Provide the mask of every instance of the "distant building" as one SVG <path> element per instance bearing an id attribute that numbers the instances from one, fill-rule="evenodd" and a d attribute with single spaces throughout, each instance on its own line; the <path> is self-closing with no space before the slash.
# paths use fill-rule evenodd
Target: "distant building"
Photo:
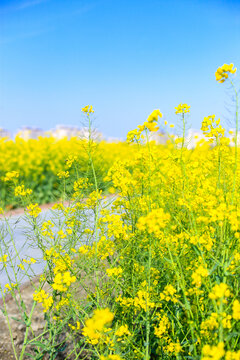
<path id="1" fill-rule="evenodd" d="M 106 137 L 108 138 L 104 138 L 104 142 L 105 141 L 109 143 L 117 143 L 126 141 L 126 137 L 125 139 L 121 138 L 111 137 Z"/>
<path id="2" fill-rule="evenodd" d="M 201 130 L 198 130 L 190 129 L 186 138 L 185 144 L 189 150 L 195 148 L 199 141 L 200 142 L 202 140 L 208 141 L 209 139 L 209 138 L 205 136 Z M 226 130 L 225 135 L 226 137 L 230 138 L 230 142 L 229 145 L 231 146 L 235 146 L 234 137 L 235 139 L 235 129 L 231 129 L 229 134 Z M 237 143 L 239 147 L 240 145 L 240 132 L 238 132 L 237 137 Z"/>
<path id="3" fill-rule="evenodd" d="M 71 127 L 62 125 L 57 125 L 55 129 L 50 130 L 49 132 L 51 135 L 52 136 L 58 139 L 62 139 L 66 137 L 68 138 L 68 139 L 72 137 L 77 136 L 78 130 L 79 129 L 75 127 Z"/>
<path id="4" fill-rule="evenodd" d="M 166 143 L 169 138 L 167 134 L 162 132 L 151 132 L 149 135 L 149 140 L 151 141 L 155 141 L 157 145 L 158 144 L 162 144 L 162 145 L 166 144 Z"/>
<path id="5" fill-rule="evenodd" d="M 11 138 L 11 135 L 9 131 L 5 129 L 1 128 L 0 129 L 0 138 Z"/>
<path id="6" fill-rule="evenodd" d="M 20 137 L 25 140 L 34 139 L 36 139 L 41 136 L 45 136 L 45 132 L 41 129 L 37 128 L 26 127 L 22 127 L 24 128 L 20 129 L 16 135 L 16 136 Z"/>
<path id="7" fill-rule="evenodd" d="M 188 132 L 188 133 L 185 140 L 185 145 L 188 149 L 192 149 L 196 147 L 199 141 L 204 140 L 202 139 L 207 140 L 207 138 L 206 138 L 201 130 L 190 129 Z"/>
<path id="8" fill-rule="evenodd" d="M 88 139 L 89 137 L 89 129 L 87 128 L 81 128 L 68 126 L 62 125 L 57 125 L 55 129 L 50 130 L 50 132 L 51 136 L 56 137 L 54 138 L 61 139 L 66 137 L 69 139 L 73 137 L 77 137 L 83 139 Z M 95 130 L 96 131 L 92 130 L 91 136 L 94 140 L 99 141 L 103 140 L 103 135 L 99 132 Z"/>
<path id="9" fill-rule="evenodd" d="M 231 146 L 235 146 L 235 137 L 236 129 L 230 129 L 229 131 L 230 143 L 229 145 Z M 238 131 L 237 136 L 237 145 L 240 146 L 240 131 Z"/>

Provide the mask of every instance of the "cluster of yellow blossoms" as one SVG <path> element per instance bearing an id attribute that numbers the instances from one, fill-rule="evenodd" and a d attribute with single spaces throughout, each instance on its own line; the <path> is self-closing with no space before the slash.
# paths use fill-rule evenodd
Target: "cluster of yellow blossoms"
<path id="1" fill-rule="evenodd" d="M 37 203 L 35 204 L 31 204 L 28 206 L 27 207 L 28 212 L 30 216 L 32 216 L 36 218 L 39 214 L 41 212 L 41 208 L 37 206 L 39 205 Z"/>
<path id="2" fill-rule="evenodd" d="M 92 345 L 97 344 L 100 340 L 106 336 L 107 329 L 106 326 L 111 323 L 114 317 L 114 314 L 107 308 L 105 309 L 99 309 L 95 310 L 93 316 L 85 322 L 85 326 L 82 331 L 83 334 L 88 340 Z"/>
<path id="3" fill-rule="evenodd" d="M 53 304 L 53 297 L 47 293 L 43 289 L 33 294 L 33 298 L 35 302 L 41 303 L 44 309 L 44 310 L 42 311 L 47 312 L 49 309 Z"/>
<path id="4" fill-rule="evenodd" d="M 221 67 L 218 68 L 215 74 L 216 78 L 216 79 L 219 83 L 223 83 L 229 76 L 229 74 L 233 74 L 236 73 L 236 67 L 234 70 L 234 66 L 232 62 L 231 64 L 225 64 Z"/>
<path id="5" fill-rule="evenodd" d="M 9 173 L 8 171 L 3 179 L 5 181 L 11 181 L 18 178 L 19 176 L 19 172 L 15 171 L 10 171 Z"/>
<path id="6" fill-rule="evenodd" d="M 93 106 L 92 105 L 88 105 L 82 108 L 82 112 L 86 113 L 88 115 L 92 113 L 94 113 Z"/>
<path id="7" fill-rule="evenodd" d="M 204 117 L 204 120 L 203 120 L 201 129 L 206 137 L 212 138 L 212 137 L 216 138 L 223 137 L 225 132 L 225 130 L 220 124 L 220 119 L 216 120 L 215 117 L 215 115 L 211 115 L 207 117 Z"/>
<path id="8" fill-rule="evenodd" d="M 128 142 L 139 141 L 141 137 L 142 132 L 145 131 L 149 130 L 151 132 L 155 132 L 159 130 L 159 128 L 157 125 L 158 119 L 159 117 L 162 118 L 162 114 L 159 109 L 156 109 L 148 116 L 147 121 L 144 122 L 143 125 L 139 125 L 137 129 L 132 131 L 128 132 L 127 136 L 127 140 Z"/>
<path id="9" fill-rule="evenodd" d="M 189 113 L 190 111 L 190 106 L 189 106 L 186 104 L 180 104 L 176 107 L 175 108 L 176 111 L 174 112 L 177 114 L 182 114 Z"/>
<path id="10" fill-rule="evenodd" d="M 30 189 L 25 189 L 25 186 L 24 185 L 20 185 L 16 187 L 15 190 L 15 196 L 23 197 L 29 195 L 33 194 L 32 193 L 32 190 Z"/>

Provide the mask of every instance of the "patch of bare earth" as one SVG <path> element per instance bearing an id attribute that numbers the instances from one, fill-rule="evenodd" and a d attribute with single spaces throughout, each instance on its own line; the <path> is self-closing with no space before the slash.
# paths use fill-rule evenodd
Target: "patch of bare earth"
<path id="1" fill-rule="evenodd" d="M 19 313 L 19 310 L 14 298 L 9 294 L 5 296 L 5 300 L 8 316 L 9 322 L 12 330 L 12 334 L 15 347 L 18 355 L 20 354 L 24 340 L 24 338 L 26 327 L 21 321 Z M 0 327 L 1 331 L 0 344 L 0 359 L 3 360 L 11 359 L 15 358 L 14 353 L 12 347 L 10 335 L 7 323 L 7 319 L 1 310 L 0 315 Z M 37 285 L 38 283 L 38 277 L 36 277 L 32 283 L 27 283 L 21 286 L 21 295 L 22 299 L 26 306 L 27 310 L 26 312 L 29 313 L 33 303 L 33 299 L 32 295 L 34 291 L 34 284 Z M 44 327 L 44 316 L 42 310 L 39 305 L 35 312 L 35 316 L 32 323 L 32 330 L 35 332 L 41 331 Z M 0 299 L 0 305 L 1 309 L 4 309 L 3 299 Z M 19 294 L 16 294 L 17 299 L 19 299 Z"/>
<path id="2" fill-rule="evenodd" d="M 10 325 L 12 330 L 13 340 L 17 355 L 19 357 L 23 346 L 26 328 L 26 325 L 22 322 L 20 320 L 19 310 L 14 298 L 10 295 L 6 295 L 5 299 Z M 0 310 L 0 360 L 8 360 L 15 359 L 14 353 L 12 348 L 10 336 L 7 323 L 7 318 Z M 28 340 L 32 338 L 31 331 L 32 330 L 35 337 L 42 334 L 46 323 L 44 317 L 42 306 L 38 304 L 35 308 L 29 333 Z M 29 314 L 31 310 L 33 302 L 33 292 L 36 291 L 34 287 L 38 286 L 39 281 L 39 277 L 36 277 L 32 283 L 29 282 L 23 285 L 20 290 L 22 299 L 26 307 L 26 313 Z M 76 353 L 71 356 L 69 354 L 73 348 L 71 341 L 68 336 L 68 340 L 65 345 L 65 349 L 57 354 L 55 360 L 62 360 L 67 357 L 70 360 L 76 360 Z M 80 359 L 90 360 L 92 358 L 87 350 L 83 350 L 77 358 Z M 65 341 L 66 335 L 68 335 L 68 329 L 66 329 L 65 333 L 61 334 L 61 338 L 60 341 Z M 34 355 L 33 349 L 28 345 L 25 352 Z M 46 354 L 40 359 L 45 360 L 49 360 L 49 355 Z M 4 309 L 3 299 L 0 299 L 0 308 Z M 24 360 L 31 359 L 32 357 L 24 355 Z M 78 295 L 83 296 L 81 290 Z M 15 296 L 19 299 L 19 293 Z"/>

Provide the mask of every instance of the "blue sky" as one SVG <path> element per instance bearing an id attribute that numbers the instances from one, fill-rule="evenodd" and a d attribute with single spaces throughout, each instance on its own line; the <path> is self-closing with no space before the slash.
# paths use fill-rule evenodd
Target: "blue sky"
<path id="1" fill-rule="evenodd" d="M 88 103 L 95 107 L 95 126 L 106 135 L 124 138 L 127 132 L 143 122 L 153 109 L 159 108 L 170 123 L 178 121 L 173 109 L 181 102 L 191 105 L 189 124 L 194 128 L 200 128 L 203 117 L 212 114 L 224 118 L 229 115 L 225 108 L 230 101 L 226 84 L 217 84 L 214 73 L 219 65 L 232 62 L 240 68 L 240 1 L 222 0 L 165 0 L 74 0 L 70 1 L 62 0 L 0 0 L 0 126 L 8 129 L 13 133 L 22 126 L 40 127 L 46 130 L 52 128 L 57 124 L 81 126 L 82 120 L 81 108 Z"/>

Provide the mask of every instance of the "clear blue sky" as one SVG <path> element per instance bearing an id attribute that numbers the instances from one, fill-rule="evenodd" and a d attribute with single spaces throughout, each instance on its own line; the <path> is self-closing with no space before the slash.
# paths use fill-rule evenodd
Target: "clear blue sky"
<path id="1" fill-rule="evenodd" d="M 40 127 L 46 130 L 52 128 L 57 124 L 80 125 L 82 120 L 81 107 L 91 103 L 95 109 L 96 126 L 107 136 L 125 137 L 126 133 L 144 121 L 148 114 L 155 108 L 159 108 L 169 122 L 174 123 L 176 119 L 173 108 L 181 102 L 191 104 L 191 115 L 189 121 L 193 128 L 200 128 L 203 117 L 214 113 L 223 118 L 226 114 L 225 106 L 228 101 L 226 86 L 215 81 L 215 72 L 218 66 L 232 62 L 240 69 L 240 1 L 222 0 L 150 0 L 146 1 L 140 0 L 17 0 L 0 0 L 0 126 L 14 132 L 22 126 Z"/>

